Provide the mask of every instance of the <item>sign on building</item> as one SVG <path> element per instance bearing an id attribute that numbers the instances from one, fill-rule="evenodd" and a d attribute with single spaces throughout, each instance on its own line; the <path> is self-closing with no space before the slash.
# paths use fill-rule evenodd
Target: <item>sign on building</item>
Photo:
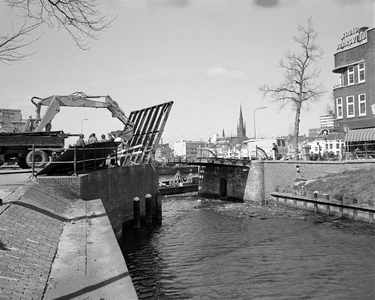
<path id="1" fill-rule="evenodd" d="M 0 109 L 0 132 L 14 132 L 21 131 L 23 124 L 21 110 L 15 109 Z"/>

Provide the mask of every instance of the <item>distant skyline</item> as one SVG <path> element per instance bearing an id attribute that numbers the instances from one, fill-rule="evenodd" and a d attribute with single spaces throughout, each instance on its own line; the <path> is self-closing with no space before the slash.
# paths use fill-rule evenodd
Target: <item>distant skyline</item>
<path id="1" fill-rule="evenodd" d="M 344 32 L 354 27 L 375 27 L 375 0 L 235 0 L 108 0 L 103 2 L 103 10 L 116 19 L 110 28 L 101 33 L 98 40 L 90 41 L 90 50 L 81 51 L 66 32 L 47 28 L 42 36 L 28 50 L 36 53 L 23 61 L 1 66 L 0 73 L 1 90 L 0 97 L 0 108 L 21 109 L 24 117 L 35 116 L 35 109 L 30 100 L 32 96 L 44 97 L 82 92 L 91 95 L 108 95 L 117 102 L 126 113 L 165 102 L 174 101 L 170 116 L 164 131 L 163 140 L 172 144 L 181 139 L 206 141 L 215 134 L 221 135 L 224 128 L 226 136 L 236 136 L 240 106 L 242 106 L 243 116 L 249 138 L 253 135 L 253 116 L 255 108 L 267 106 L 256 112 L 257 137 L 266 137 L 287 135 L 294 124 L 294 113 L 290 106 L 279 112 L 278 105 L 263 99 L 258 87 L 264 84 L 283 82 L 282 70 L 278 68 L 278 62 L 287 51 L 299 52 L 298 45 L 291 39 L 298 34 L 298 24 L 305 25 L 310 17 L 318 34 L 317 42 L 325 53 L 318 67 L 322 70 L 320 80 L 327 91 L 319 103 L 311 105 L 310 111 L 302 111 L 300 133 L 307 135 L 309 128 L 319 127 L 319 116 L 326 114 L 327 105 L 332 103 L 332 88 L 339 83 L 339 76 L 331 72 L 334 66 L 334 54 Z M 108 111 L 99 109 L 69 108 L 63 107 L 54 120 L 52 129 L 79 134 L 83 118 L 83 127 L 86 138 L 94 131 L 98 136 L 123 127 L 120 121 L 113 119 Z M 22 22 L 15 11 L 2 4 L 0 15 L 1 34 L 5 34 Z"/>

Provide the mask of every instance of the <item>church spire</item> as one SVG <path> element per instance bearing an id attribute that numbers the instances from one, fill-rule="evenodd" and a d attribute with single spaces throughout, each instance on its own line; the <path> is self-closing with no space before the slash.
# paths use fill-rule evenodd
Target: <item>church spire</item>
<path id="1" fill-rule="evenodd" d="M 237 129 L 237 137 L 239 142 L 242 143 L 246 138 L 246 128 L 245 124 L 243 120 L 242 107 L 242 105 L 240 105 L 239 124 L 238 122 Z"/>

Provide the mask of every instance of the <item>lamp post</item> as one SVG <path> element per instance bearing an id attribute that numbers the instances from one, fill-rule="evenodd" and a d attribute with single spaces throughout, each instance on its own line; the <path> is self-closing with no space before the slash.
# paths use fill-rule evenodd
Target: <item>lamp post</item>
<path id="1" fill-rule="evenodd" d="M 254 110 L 253 114 L 254 124 L 254 139 L 256 139 L 256 125 L 255 112 L 260 109 L 264 109 L 267 107 L 259 107 L 255 109 Z"/>
<path id="2" fill-rule="evenodd" d="M 83 119 L 81 121 L 81 134 L 83 134 L 83 121 L 88 120 L 87 118 Z"/>

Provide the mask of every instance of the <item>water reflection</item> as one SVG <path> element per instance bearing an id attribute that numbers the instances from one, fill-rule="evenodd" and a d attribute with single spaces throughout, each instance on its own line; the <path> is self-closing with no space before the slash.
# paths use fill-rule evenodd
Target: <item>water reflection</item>
<path id="1" fill-rule="evenodd" d="M 336 220 L 328 222 L 316 222 L 308 218 L 244 218 L 223 214 L 216 207 L 226 203 L 217 201 L 180 196 L 172 200 L 168 199 L 163 201 L 163 225 L 130 230 L 125 233 L 122 249 L 134 284 L 140 299 L 373 299 L 375 290 L 373 282 L 375 275 L 374 231 L 372 226 L 359 226 L 353 223 Z"/>

